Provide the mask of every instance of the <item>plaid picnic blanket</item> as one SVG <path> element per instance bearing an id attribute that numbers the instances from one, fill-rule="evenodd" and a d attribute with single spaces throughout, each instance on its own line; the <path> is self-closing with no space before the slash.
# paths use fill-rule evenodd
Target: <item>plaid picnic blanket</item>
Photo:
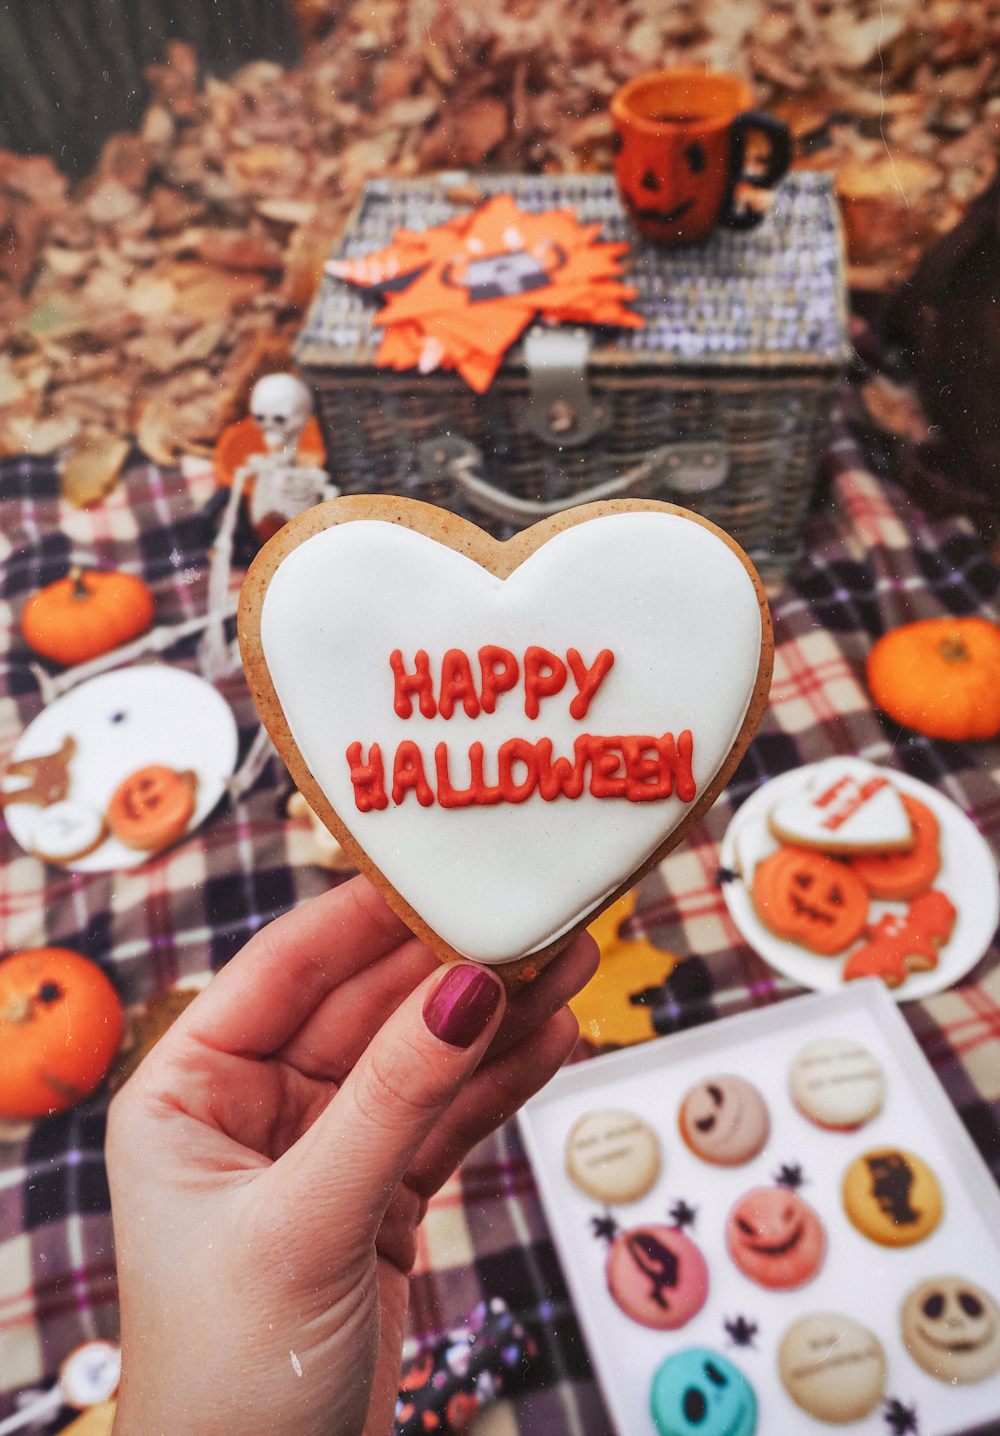
<path id="1" fill-rule="evenodd" d="M 872 709 L 863 680 L 863 661 L 873 638 L 899 622 L 946 613 L 997 616 L 1000 576 L 965 520 L 930 525 L 899 490 L 868 473 L 851 439 L 842 433 L 831 449 L 828 497 L 808 521 L 807 553 L 773 607 L 776 665 L 768 714 L 723 798 L 684 845 L 644 880 L 632 930 L 681 956 L 651 1013 L 662 1033 L 782 999 L 797 990 L 744 945 L 727 915 L 718 884 L 719 842 L 736 807 L 764 780 L 793 767 L 841 752 L 889 763 L 940 788 L 969 813 L 1000 855 L 1000 744 L 943 744 L 904 733 Z M 179 847 L 129 873 L 85 876 L 57 871 L 24 854 L 0 827 L 0 953 L 53 941 L 75 948 L 104 966 L 127 1003 L 139 1001 L 185 975 L 221 966 L 264 922 L 329 885 L 329 875 L 302 862 L 302 832 L 282 815 L 290 781 L 273 759 L 251 792 L 234 805 L 227 799 L 201 831 Z M 475 1150 L 432 1203 L 421 1231 L 412 1292 L 408 1355 L 431 1345 L 485 1297 L 502 1297 L 534 1334 L 540 1350 L 521 1387 L 487 1422 L 492 1436 L 602 1436 L 610 1430 L 515 1126 L 510 1124 Z M 102 1152 L 106 1099 L 99 1094 L 66 1115 L 38 1124 L 26 1135 L 0 1144 L 0 1415 L 14 1408 L 17 1391 L 51 1380 L 65 1354 L 84 1339 L 117 1333 L 114 1257 Z M 158 622 L 179 621 L 203 611 L 213 521 L 212 482 L 156 468 L 136 458 L 123 484 L 102 507 L 80 513 L 60 503 L 55 470 L 46 459 L 6 460 L 0 470 L 0 765 L 42 702 L 15 621 L 30 590 L 61 575 L 74 555 L 141 574 L 156 593 Z M 902 1010 L 988 1164 L 1000 1181 L 1000 949 L 994 946 L 960 987 Z M 244 753 L 256 731 L 256 716 L 240 674 L 219 685 L 236 713 Z M 194 640 L 187 640 L 165 656 L 194 670 Z"/>

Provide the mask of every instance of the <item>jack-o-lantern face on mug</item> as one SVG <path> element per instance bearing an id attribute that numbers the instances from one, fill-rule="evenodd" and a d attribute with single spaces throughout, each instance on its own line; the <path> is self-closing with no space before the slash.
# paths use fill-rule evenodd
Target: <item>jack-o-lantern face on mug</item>
<path id="1" fill-rule="evenodd" d="M 949 1384 L 978 1382 L 1000 1371 L 1000 1313 L 994 1300 L 979 1286 L 965 1278 L 947 1275 L 926 1280 L 909 1293 L 902 1306 L 900 1317 L 903 1339 L 913 1359 L 928 1373 Z"/>
<path id="2" fill-rule="evenodd" d="M 774 932 L 822 955 L 831 955 L 841 952 L 863 933 L 867 922 L 869 897 L 866 885 L 848 865 L 809 849 L 785 846 L 758 864 L 755 870 L 752 893 L 755 908 L 761 921 Z"/>
<path id="3" fill-rule="evenodd" d="M 788 127 L 773 117 L 750 109 L 753 94 L 738 77 L 692 69 L 677 69 L 640 77 L 626 84 L 613 98 L 610 107 L 620 146 L 614 167 L 621 197 L 639 231 L 656 243 L 694 243 L 706 239 L 718 222 L 745 228 L 760 220 L 758 213 L 736 214 L 731 204 L 735 184 L 740 178 L 759 187 L 771 187 L 786 173 L 791 156 Z M 746 133 L 751 130 L 762 131 L 768 138 L 770 153 L 765 174 L 743 174 Z"/>

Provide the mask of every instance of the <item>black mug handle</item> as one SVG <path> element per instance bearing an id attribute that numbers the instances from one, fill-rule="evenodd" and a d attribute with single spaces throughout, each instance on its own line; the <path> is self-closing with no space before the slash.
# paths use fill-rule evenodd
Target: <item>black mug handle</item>
<path id="1" fill-rule="evenodd" d="M 792 142 L 790 130 L 783 121 L 765 111 L 751 110 L 735 116 L 730 129 L 730 148 L 727 190 L 719 221 L 732 229 L 745 230 L 755 227 L 764 217 L 762 213 L 752 209 L 736 210 L 733 205 L 733 195 L 738 182 L 748 183 L 757 188 L 772 189 L 788 171 L 792 157 Z M 770 141 L 770 152 L 765 172 L 760 175 L 744 174 L 744 167 L 747 133 L 753 130 L 764 133 Z"/>

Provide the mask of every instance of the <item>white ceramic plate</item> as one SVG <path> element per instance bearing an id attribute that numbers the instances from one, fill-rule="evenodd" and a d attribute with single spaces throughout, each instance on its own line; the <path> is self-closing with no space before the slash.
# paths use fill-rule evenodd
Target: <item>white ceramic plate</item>
<path id="1" fill-rule="evenodd" d="M 44 709 L 25 730 L 12 753 L 14 762 L 58 751 L 65 737 L 72 736 L 78 745 L 69 763 L 70 783 L 68 797 L 85 802 L 104 813 L 116 788 L 128 775 L 150 764 L 163 764 L 181 771 L 192 769 L 198 776 L 196 807 L 184 836 L 192 834 L 219 802 L 238 757 L 238 730 L 231 708 L 212 685 L 184 670 L 157 663 L 113 671 L 79 685 Z M 129 848 L 110 836 L 92 852 L 60 866 L 87 873 L 137 867 L 152 855 Z M 42 808 L 10 802 L 4 811 L 8 827 L 19 844 L 30 852 L 34 825 Z"/>
<path id="2" fill-rule="evenodd" d="M 905 774 L 886 769 L 887 776 L 899 791 L 912 795 L 933 811 L 940 825 L 941 868 L 933 886 L 948 895 L 958 914 L 951 939 L 941 950 L 937 967 L 927 972 L 913 973 L 890 994 L 899 1002 L 923 998 L 953 985 L 973 967 L 988 947 L 1000 921 L 1000 882 L 995 857 L 974 824 L 952 801 L 933 788 Z M 822 958 L 797 944 L 777 937 L 759 921 L 746 883 L 740 876 L 723 884 L 723 894 L 732 919 L 746 941 L 778 971 L 800 984 L 818 991 L 837 991 L 843 986 L 841 974 L 847 954 Z M 736 836 L 753 824 L 762 825 L 777 802 L 792 796 L 805 785 L 817 764 L 792 770 L 764 784 L 741 806 L 728 827 L 721 846 L 721 864 L 732 872 L 738 869 Z M 874 925 L 885 912 L 905 913 L 906 903 L 871 901 L 869 922 Z"/>
<path id="3" fill-rule="evenodd" d="M 955 1436 L 1000 1414 L 1000 1372 L 975 1384 L 951 1386 L 929 1375 L 914 1362 L 902 1342 L 898 1314 L 906 1294 L 922 1280 L 947 1272 L 969 1277 L 1000 1300 L 1000 1192 L 899 1011 L 877 979 L 845 984 L 837 993 L 799 997 L 564 1068 L 521 1110 L 518 1120 L 575 1309 L 616 1430 L 623 1436 L 657 1436 L 648 1405 L 653 1374 L 664 1359 L 692 1345 L 714 1348 L 734 1363 L 754 1388 L 758 1402 L 757 1436 L 821 1436 L 843 1431 L 853 1436 L 891 1436 L 883 1407 L 846 1426 L 819 1423 L 794 1405 L 779 1380 L 776 1353 L 787 1326 L 811 1312 L 836 1312 L 852 1317 L 877 1335 L 887 1356 L 886 1396 L 916 1409 L 920 1436 Z M 620 1230 L 664 1220 L 678 1198 L 698 1209 L 690 1235 L 708 1262 L 709 1288 L 706 1304 L 684 1327 L 673 1331 L 649 1330 L 631 1320 L 613 1303 L 605 1278 L 606 1245 L 592 1234 L 591 1219 L 607 1213 L 575 1187 L 565 1172 L 565 1142 L 572 1125 L 585 1113 L 609 1109 L 635 1112 L 657 1132 L 662 1148 L 662 1173 L 646 1196 L 611 1209 Z M 728 1256 L 724 1233 L 727 1214 L 736 1200 L 754 1186 L 771 1185 L 777 1168 L 799 1162 L 807 1180 L 801 1195 L 819 1213 L 829 1238 L 825 1263 L 814 1279 L 796 1290 L 766 1290 L 743 1276 Z M 854 1160 L 873 1147 L 898 1145 L 924 1158 L 943 1189 L 944 1218 L 925 1241 L 891 1249 L 867 1240 L 849 1222 L 840 1199 L 843 1174 Z M 818 1039 L 849 1034 L 876 1056 L 886 1076 L 885 1102 L 876 1118 L 851 1132 L 825 1131 L 797 1112 L 788 1093 L 788 1069 L 802 1047 Z M 678 1132 L 678 1109 L 688 1086 L 715 1073 L 733 1073 L 754 1083 L 768 1106 L 772 1130 L 764 1149 L 746 1165 L 722 1168 L 699 1161 Z M 734 1347 L 723 1324 L 741 1316 L 758 1327 L 752 1346 Z"/>

